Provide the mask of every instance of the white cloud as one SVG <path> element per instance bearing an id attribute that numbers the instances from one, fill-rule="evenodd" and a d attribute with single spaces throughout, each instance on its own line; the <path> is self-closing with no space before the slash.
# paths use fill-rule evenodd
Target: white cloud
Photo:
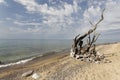
<path id="1" fill-rule="evenodd" d="M 0 0 L 0 6 L 2 4 L 8 6 L 5 0 Z"/>
<path id="2" fill-rule="evenodd" d="M 102 30 L 107 30 L 116 29 L 120 29 L 120 14 L 119 16 L 120 12 L 120 5 L 119 7 L 120 3 L 120 2 L 117 2 L 113 0 L 110 0 L 106 2 L 106 8 L 105 15 L 104 13 L 105 18 L 103 22 L 100 26 L 102 27 L 98 29 Z"/>
<path id="3" fill-rule="evenodd" d="M 90 24 L 89 25 L 89 21 L 90 21 L 94 24 L 97 22 L 100 17 L 101 13 L 101 8 L 99 6 L 95 7 L 94 5 L 90 5 L 86 10 L 84 10 L 83 16 L 83 20 L 81 26 L 82 26 L 81 30 L 80 27 L 77 31 L 77 33 L 80 29 L 82 33 L 86 32 L 87 31 L 91 28 L 92 28 Z M 90 4 L 89 2 L 88 6 Z"/>
<path id="4" fill-rule="evenodd" d="M 103 1 L 97 2 L 100 4 L 96 6 L 93 5 L 89 5 L 89 8 L 85 10 L 83 16 L 84 16 L 83 20 L 84 18 L 84 24 L 87 24 L 85 26 L 89 25 L 88 19 L 89 20 L 90 20 L 94 23 L 98 21 L 100 17 L 103 7 L 102 8 L 100 7 L 102 4 L 105 5 L 106 11 L 105 9 L 104 15 L 104 19 L 99 25 L 98 29 L 101 30 L 107 30 L 116 29 L 120 29 L 120 25 L 119 27 L 120 24 L 119 25 L 115 23 L 118 22 L 120 23 L 120 19 L 119 20 L 120 16 L 119 13 L 120 15 L 120 6 L 119 8 L 120 3 L 116 1 L 112 0 L 107 0 L 105 3 L 105 0 L 103 4 Z M 86 28 L 88 28 L 87 26 Z"/>
<path id="5" fill-rule="evenodd" d="M 41 23 L 33 22 L 26 22 L 14 21 L 13 23 L 18 25 L 21 26 L 38 26 L 43 25 Z"/>
<path id="6" fill-rule="evenodd" d="M 120 6 L 119 8 L 120 3 L 115 0 L 103 0 L 101 1 L 93 0 L 93 2 L 90 2 L 88 1 L 88 8 L 84 10 L 84 9 L 81 8 L 86 6 L 82 6 L 78 5 L 79 0 L 74 0 L 72 5 L 65 2 L 61 3 L 62 4 L 55 7 L 56 6 L 48 6 L 48 4 L 47 3 L 43 4 L 39 4 L 34 0 L 13 0 L 19 3 L 25 7 L 28 12 L 37 13 L 39 13 L 42 17 L 42 22 L 38 23 L 39 22 L 28 22 L 14 21 L 14 25 L 15 24 L 23 26 L 27 26 L 32 25 L 32 26 L 36 26 L 38 27 L 23 29 L 23 32 L 40 33 L 49 34 L 47 35 L 54 34 L 63 34 L 67 35 L 67 34 L 72 36 L 77 34 L 85 32 L 91 27 L 88 20 L 90 20 L 94 23 L 95 23 L 99 20 L 103 7 L 106 7 L 106 9 L 104 13 L 104 19 L 99 25 L 98 30 L 103 31 L 103 30 L 120 29 L 119 25 L 120 19 L 120 14 L 119 16 L 120 10 Z M 77 18 L 74 16 L 73 15 L 73 14 L 77 14 Z M 83 14 L 82 14 L 78 12 L 83 11 Z M 80 2 L 84 1 L 86 0 L 80 0 Z M 50 0 L 51 3 L 54 0 Z M 83 18 L 80 17 L 83 15 Z M 115 23 L 118 22 L 118 25 Z M 56 4 L 55 2 L 54 4 Z M 22 31 L 21 29 L 20 31 Z M 40 27 L 41 26 L 43 27 Z"/>
<path id="7" fill-rule="evenodd" d="M 41 31 L 45 32 L 45 34 L 62 34 L 60 33 L 65 34 L 72 33 L 74 33 L 69 31 L 74 31 L 69 29 L 71 29 L 71 25 L 75 24 L 80 21 L 78 20 L 79 21 L 75 21 L 75 18 L 71 15 L 74 13 L 78 13 L 78 12 L 81 8 L 82 7 L 78 6 L 77 2 L 74 0 L 73 3 L 74 4 L 69 4 L 65 2 L 62 2 L 61 5 L 56 6 L 58 7 L 53 6 L 49 6 L 46 4 L 39 4 L 36 2 L 34 1 L 36 0 L 14 0 L 17 2 L 23 5 L 27 10 L 27 11 L 35 13 L 39 13 L 41 14 L 42 12 L 42 17 L 43 19 L 41 24 L 41 22 L 39 23 L 32 23 L 34 22 L 27 23 L 29 22 L 22 23 L 18 21 L 16 21 L 13 23 L 20 25 L 45 25 L 42 27 L 46 26 L 48 27 L 47 29 L 43 29 L 43 27 Z"/>
<path id="8" fill-rule="evenodd" d="M 36 0 L 13 0 L 23 5 L 23 7 L 24 5 L 26 9 L 31 12 L 36 12 L 50 15 L 54 15 L 61 16 L 65 15 L 66 16 L 70 15 L 74 12 L 77 12 L 77 7 L 78 7 L 76 2 L 74 0 L 74 4 L 73 5 L 66 3 L 63 4 L 63 6 L 59 6 L 59 8 L 50 6 L 49 5 L 49 8 L 47 4 L 39 4 L 36 2 L 34 1 Z"/>
<path id="9" fill-rule="evenodd" d="M 29 27 L 25 29 L 20 28 L 16 27 L 18 28 L 12 27 L 10 27 L 9 30 L 10 32 L 19 33 L 32 33 L 33 34 L 38 33 L 36 34 L 40 33 L 39 34 L 44 32 L 40 30 L 42 30 L 42 27 L 34 26 L 36 27 L 32 28 Z"/>
<path id="10" fill-rule="evenodd" d="M 0 0 L 0 3 L 5 3 L 5 1 L 4 0 Z"/>
<path id="11" fill-rule="evenodd" d="M 26 28 L 19 28 L 21 27 L 14 28 L 16 27 L 8 29 L 13 32 L 13 31 L 15 32 L 19 32 L 28 33 L 26 32 L 31 33 L 38 33 L 51 34 L 56 34 L 63 33 L 62 31 L 61 33 L 62 25 L 64 29 L 65 25 L 66 24 L 56 22 L 56 23 L 48 21 L 49 22 L 40 23 L 28 22 L 24 22 L 14 21 L 14 24 L 21 26 L 25 26 L 24 27 L 26 26 Z M 34 26 L 32 28 L 27 26 Z"/>
<path id="12" fill-rule="evenodd" d="M 101 8 L 99 6 L 95 7 L 94 6 L 90 6 L 86 11 L 85 9 L 83 16 L 85 18 L 83 18 L 86 24 L 86 21 L 90 20 L 95 23 L 96 21 L 100 16 L 101 12 Z"/>

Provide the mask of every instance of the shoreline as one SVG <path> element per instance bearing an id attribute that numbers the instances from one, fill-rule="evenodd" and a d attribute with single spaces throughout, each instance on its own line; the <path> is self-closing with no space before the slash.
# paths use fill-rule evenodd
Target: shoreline
<path id="1" fill-rule="evenodd" d="M 47 52 L 41 55 L 40 54 L 38 55 L 33 56 L 29 57 L 27 57 L 20 59 L 8 62 L 4 63 L 4 62 L 0 64 L 0 68 L 2 68 L 16 65 L 23 64 L 24 64 L 33 60 L 37 60 L 35 59 L 45 57 L 52 55 L 63 53 L 63 52 L 68 51 L 68 49 L 64 49 L 58 52 L 53 51 L 51 52 Z"/>
<path id="2" fill-rule="evenodd" d="M 21 60 L 17 62 L 13 63 L 4 64 L 0 65 L 0 68 L 2 68 L 15 65 L 22 64 L 23 64 L 34 59 L 35 58 L 31 58 L 29 59 Z"/>
<path id="3" fill-rule="evenodd" d="M 41 57 L 39 57 L 39 56 L 30 61 L 25 63 L 26 64 L 20 64 L 7 67 L 1 68 L 0 69 L 0 80 L 35 80 L 32 77 L 32 75 L 27 77 L 22 77 L 22 74 L 29 71 L 32 71 L 38 75 L 39 75 L 39 79 L 37 80 L 87 80 L 119 80 L 120 76 L 120 70 L 118 70 L 120 65 L 119 60 L 120 60 L 119 55 L 120 57 L 120 42 L 115 42 L 117 43 L 112 43 L 105 45 L 107 44 L 98 45 L 96 48 L 100 53 L 105 55 L 105 58 L 111 61 L 111 63 L 99 63 L 101 64 L 95 63 L 90 63 L 81 61 L 70 57 L 69 54 L 69 50 L 65 50 L 61 52 L 55 53 L 57 52 L 52 52 Z"/>
<path id="4" fill-rule="evenodd" d="M 41 55 L 39 54 L 29 57 L 27 57 L 20 59 L 6 62 L 4 63 L 3 61 L 0 65 L 0 69 L 1 68 L 7 67 L 15 65 L 24 64 L 38 58 L 41 58 L 45 56 L 48 56 L 61 53 L 67 51 L 67 52 L 71 49 L 62 49 L 61 51 L 55 52 L 56 51 L 47 52 Z M 120 42 L 114 42 L 110 43 L 101 43 L 97 44 L 97 46 L 104 45 L 115 44 L 120 43 Z"/>
<path id="5" fill-rule="evenodd" d="M 0 76 L 0 80 L 2 79 L 6 80 L 10 79 L 10 75 L 11 76 L 11 72 L 15 72 L 13 73 L 12 74 L 16 75 L 17 73 L 18 75 L 18 71 L 21 75 L 24 71 L 29 70 L 34 66 L 31 65 L 37 65 L 37 63 L 38 63 L 44 66 L 44 64 L 45 62 L 50 63 L 47 61 L 51 61 L 53 59 L 60 59 L 64 57 L 69 55 L 67 52 L 69 51 L 67 50 L 59 52 L 56 52 L 58 53 L 52 52 L 48 53 L 42 56 L 43 57 L 39 56 L 38 56 L 33 59 L 29 61 L 24 64 L 19 64 L 5 67 L 0 68 L 0 74 L 1 72 Z M 11 79 L 14 80 L 20 80 L 18 79 Z M 5 71 L 5 75 L 4 73 Z M 34 71 L 34 68 L 33 69 Z"/>

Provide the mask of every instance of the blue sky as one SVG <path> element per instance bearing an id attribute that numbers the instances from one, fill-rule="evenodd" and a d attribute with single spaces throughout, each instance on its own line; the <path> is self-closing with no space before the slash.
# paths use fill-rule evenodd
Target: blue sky
<path id="1" fill-rule="evenodd" d="M 120 33 L 120 0 L 0 0 L 0 39 L 70 39 L 72 38 L 79 33 L 82 34 L 91 28 L 92 28 L 90 24 L 89 25 L 89 20 L 90 20 L 94 23 L 96 23 L 98 19 L 99 20 L 101 12 L 104 9 L 102 8 L 106 8 L 105 12 L 104 13 L 104 18 L 105 18 L 98 26 L 97 32 L 101 33 L 101 37 L 99 38 L 109 39 L 113 38 L 116 39 L 120 39 L 119 35 Z"/>

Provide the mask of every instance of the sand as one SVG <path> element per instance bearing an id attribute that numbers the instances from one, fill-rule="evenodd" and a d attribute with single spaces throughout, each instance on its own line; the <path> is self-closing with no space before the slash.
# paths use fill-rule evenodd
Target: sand
<path id="1" fill-rule="evenodd" d="M 39 80 L 120 80 L 120 46 L 120 42 L 118 42 L 118 43 L 102 45 L 97 46 L 97 51 L 100 53 L 105 55 L 106 59 L 110 60 L 112 62 L 110 63 L 103 63 L 101 62 L 100 64 L 85 62 L 79 61 L 81 60 L 74 59 L 69 56 L 69 52 L 65 52 L 60 54 L 56 54 L 42 57 L 42 58 L 40 57 L 36 58 L 36 59 L 25 64 L 17 65 L 4 68 L 1 68 L 0 71 L 0 80 L 35 80 L 31 77 L 33 76 L 25 77 L 20 76 L 25 72 L 31 70 L 32 70 L 39 75 L 39 79 L 36 80 Z"/>

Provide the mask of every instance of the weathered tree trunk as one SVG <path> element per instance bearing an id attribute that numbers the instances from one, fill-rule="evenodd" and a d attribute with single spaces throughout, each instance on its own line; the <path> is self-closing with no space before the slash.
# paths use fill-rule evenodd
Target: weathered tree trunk
<path id="1" fill-rule="evenodd" d="M 89 22 L 93 27 L 93 29 L 88 30 L 85 34 L 81 35 L 80 34 L 76 36 L 73 40 L 73 44 L 71 50 L 71 54 L 70 52 L 71 57 L 76 57 L 77 58 L 84 57 L 84 54 L 89 55 L 88 58 L 91 54 L 92 55 L 96 56 L 95 44 L 94 44 L 98 38 L 99 34 L 92 34 L 94 32 L 95 32 L 96 28 L 97 30 L 97 25 L 104 19 L 103 14 L 103 13 L 105 9 L 104 8 L 101 15 L 101 19 L 94 25 L 90 20 Z M 88 36 L 87 43 L 84 47 L 83 45 L 83 41 L 85 41 L 83 39 Z M 92 35 L 92 38 L 91 35 L 90 37 L 91 33 Z"/>

